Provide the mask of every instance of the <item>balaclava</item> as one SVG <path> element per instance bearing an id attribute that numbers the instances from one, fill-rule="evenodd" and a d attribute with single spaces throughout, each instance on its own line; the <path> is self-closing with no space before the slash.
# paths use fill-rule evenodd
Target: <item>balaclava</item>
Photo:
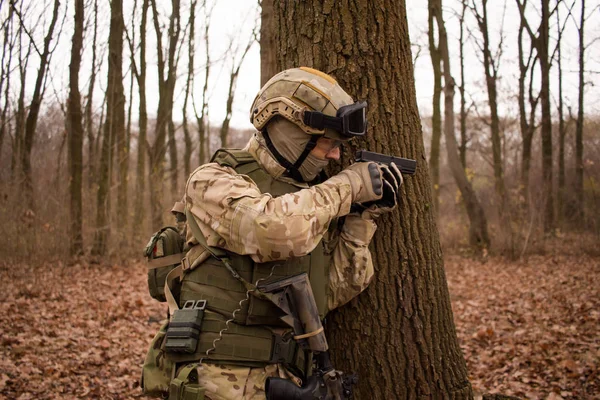
<path id="1" fill-rule="evenodd" d="M 293 164 L 300 156 L 310 139 L 310 135 L 305 132 L 295 124 L 284 118 L 278 117 L 269 122 L 266 128 L 273 144 L 278 152 L 286 159 Z M 311 154 L 309 154 L 300 167 L 299 171 L 305 182 L 309 182 L 315 179 L 324 167 L 328 165 L 329 159 L 320 159 Z"/>

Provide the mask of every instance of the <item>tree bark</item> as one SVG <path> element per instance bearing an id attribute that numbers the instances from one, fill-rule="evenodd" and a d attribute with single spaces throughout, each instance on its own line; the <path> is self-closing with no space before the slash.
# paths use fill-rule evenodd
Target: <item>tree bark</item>
<path id="1" fill-rule="evenodd" d="M 82 187 L 83 153 L 83 139 L 84 131 L 82 122 L 83 116 L 81 108 L 81 97 L 79 89 L 79 73 L 81 62 L 81 55 L 83 44 L 84 22 L 84 0 L 75 0 L 74 31 L 72 42 L 70 72 L 70 91 L 68 107 L 69 127 L 69 152 L 70 192 L 70 236 L 71 244 L 70 249 L 72 255 L 78 255 L 83 253 L 82 218 Z"/>
<path id="2" fill-rule="evenodd" d="M 9 131 L 10 123 L 7 119 L 8 113 L 10 106 L 9 98 L 10 90 L 10 80 L 11 74 L 8 72 L 12 70 L 12 63 L 13 51 L 15 44 L 15 40 L 12 36 L 12 31 L 14 12 L 11 7 L 4 28 L 4 34 L 2 58 L 1 62 L 0 83 L 0 94 L 4 89 L 4 103 L 0 115 L 0 160 L 2 160 L 2 150 L 3 142 L 7 132 Z"/>
<path id="3" fill-rule="evenodd" d="M 125 102 L 122 65 L 123 59 L 123 35 L 124 31 L 123 8 L 122 0 L 111 0 L 111 16 L 109 36 L 107 88 L 106 93 L 106 117 L 103 128 L 103 137 L 102 150 L 99 171 L 99 186 L 97 196 L 96 230 L 92 250 L 93 255 L 102 255 L 106 253 L 110 230 L 110 212 L 111 208 L 110 201 L 111 164 L 113 149 L 113 140 L 123 134 L 125 127 Z"/>
<path id="4" fill-rule="evenodd" d="M 465 363 L 457 340 L 443 267 L 443 260 L 433 211 L 431 186 L 416 101 L 405 1 L 375 0 L 348 7 L 340 2 L 311 0 L 302 2 L 275 2 L 274 7 L 278 70 L 302 65 L 316 68 L 332 75 L 355 98 L 368 100 L 369 136 L 355 144 L 376 151 L 418 159 L 417 175 L 407 178 L 402 190 L 402 201 L 398 211 L 378 221 L 379 228 L 372 247 L 377 276 L 367 291 L 328 317 L 327 330 L 336 369 L 359 372 L 358 398 L 388 399 L 409 398 L 473 398 Z M 342 160 L 347 162 L 352 153 L 346 151 Z"/>
<path id="5" fill-rule="evenodd" d="M 273 18 L 273 4 L 274 0 L 261 0 L 261 18 L 260 41 L 261 74 L 261 87 L 272 77 L 277 73 L 276 48 L 274 41 L 275 31 L 274 33 Z"/>
<path id="6" fill-rule="evenodd" d="M 441 67 L 441 59 L 439 45 L 436 45 L 434 27 L 435 15 L 442 11 L 436 9 L 437 2 L 433 0 L 429 0 L 428 7 L 428 29 L 429 49 L 433 70 L 433 80 L 434 86 L 433 90 L 432 111 L 432 130 L 430 154 L 429 165 L 431 173 L 434 208 L 439 215 L 439 196 L 440 162 L 440 147 L 442 130 L 441 111 L 441 102 L 442 87 L 441 80 L 442 76 Z"/>

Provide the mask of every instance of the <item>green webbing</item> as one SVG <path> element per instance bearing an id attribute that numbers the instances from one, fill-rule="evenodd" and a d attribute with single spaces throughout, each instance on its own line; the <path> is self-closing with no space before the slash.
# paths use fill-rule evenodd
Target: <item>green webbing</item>
<path id="1" fill-rule="evenodd" d="M 172 379 L 169 388 L 169 395 L 168 400 L 204 400 L 205 389 L 198 385 L 198 378 L 197 371 L 198 363 L 193 363 L 187 365 L 182 368 L 174 379 Z"/>
<path id="2" fill-rule="evenodd" d="M 193 215 L 189 209 L 186 209 L 186 216 L 188 225 L 191 229 L 194 236 L 201 246 L 205 248 L 213 257 L 222 262 L 235 279 L 236 279 L 242 283 L 248 292 L 257 297 L 262 299 L 271 301 L 276 305 L 278 304 L 273 300 L 271 295 L 260 292 L 255 285 L 249 282 L 241 276 L 238 273 L 231 265 L 229 262 L 229 258 L 227 254 L 224 250 L 214 247 L 208 245 Z"/>

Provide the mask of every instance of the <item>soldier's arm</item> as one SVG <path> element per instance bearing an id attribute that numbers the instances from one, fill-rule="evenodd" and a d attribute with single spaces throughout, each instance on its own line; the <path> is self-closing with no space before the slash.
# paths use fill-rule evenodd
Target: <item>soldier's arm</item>
<path id="1" fill-rule="evenodd" d="M 207 239 L 209 245 L 215 245 L 239 254 L 250 255 L 255 261 L 262 262 L 306 255 L 313 250 L 322 238 L 333 218 L 345 215 L 349 212 L 352 200 L 350 183 L 345 176 L 335 176 L 318 185 L 275 198 L 268 194 L 262 194 L 254 182 L 247 176 L 237 174 L 233 169 L 213 163 L 205 165 L 194 172 L 190 178 L 186 191 L 186 201 Z"/>
<path id="2" fill-rule="evenodd" d="M 330 238 L 331 260 L 329 272 L 329 284 L 328 309 L 332 310 L 346 303 L 366 289 L 374 276 L 374 269 L 371 254 L 368 248 L 370 242 L 376 230 L 376 223 L 369 217 L 364 218 L 354 214 L 346 216 L 342 228 L 337 237 Z"/>

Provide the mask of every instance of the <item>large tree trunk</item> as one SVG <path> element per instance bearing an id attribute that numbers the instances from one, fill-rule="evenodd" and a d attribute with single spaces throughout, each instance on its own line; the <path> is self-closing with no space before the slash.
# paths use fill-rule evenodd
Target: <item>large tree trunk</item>
<path id="1" fill-rule="evenodd" d="M 122 9 L 123 5 L 121 0 L 111 0 L 111 17 L 109 37 L 107 86 L 106 93 L 106 118 L 103 128 L 103 139 L 99 172 L 99 185 L 97 199 L 96 229 L 92 253 L 98 255 L 102 255 L 106 253 L 110 229 L 110 193 L 112 151 L 114 138 L 123 133 L 125 128 L 125 102 L 122 65 L 123 57 L 123 43 L 124 23 Z"/>
<path id="2" fill-rule="evenodd" d="M 442 11 L 436 9 L 436 2 L 430 0 L 428 8 L 428 29 L 429 49 L 433 70 L 433 81 L 434 85 L 432 106 L 433 110 L 432 117 L 432 131 L 429 163 L 431 174 L 433 193 L 433 202 L 435 211 L 439 214 L 439 195 L 440 173 L 440 148 L 442 128 L 441 113 L 441 98 L 442 88 L 441 79 L 442 75 L 441 68 L 441 59 L 439 45 L 436 45 L 434 25 L 435 14 Z"/>
<path id="3" fill-rule="evenodd" d="M 367 291 L 341 309 L 329 314 L 327 327 L 335 368 L 359 372 L 358 398 L 388 399 L 411 398 L 472 398 L 472 391 L 468 380 L 465 362 L 457 341 L 432 202 L 431 183 L 425 155 L 414 86 L 412 61 L 404 1 L 377 0 L 357 3 L 350 8 L 341 2 L 324 2 L 312 0 L 303 2 L 276 2 L 274 6 L 278 70 L 302 65 L 316 68 L 333 75 L 354 98 L 368 100 L 369 136 L 356 144 L 377 151 L 418 159 L 417 175 L 407 178 L 402 190 L 403 199 L 398 211 L 378 221 L 379 228 L 372 247 L 376 269 L 376 278 Z M 350 159 L 350 153 L 344 153 L 344 160 Z"/>
<path id="4" fill-rule="evenodd" d="M 70 225 L 71 255 L 83 254 L 82 219 L 82 180 L 83 158 L 83 138 L 84 132 L 82 120 L 83 116 L 81 108 L 81 97 L 79 89 L 79 73 L 81 61 L 81 55 L 83 44 L 84 20 L 84 0 L 75 0 L 74 31 L 72 42 L 70 72 L 70 91 L 68 107 L 69 129 L 69 166 L 70 178 L 69 182 L 70 188 Z"/>
<path id="5" fill-rule="evenodd" d="M 276 50 L 274 39 L 275 33 L 273 23 L 274 23 L 273 8 L 274 0 L 261 0 L 261 18 L 260 41 L 261 73 L 261 87 L 272 77 L 277 73 Z"/>

